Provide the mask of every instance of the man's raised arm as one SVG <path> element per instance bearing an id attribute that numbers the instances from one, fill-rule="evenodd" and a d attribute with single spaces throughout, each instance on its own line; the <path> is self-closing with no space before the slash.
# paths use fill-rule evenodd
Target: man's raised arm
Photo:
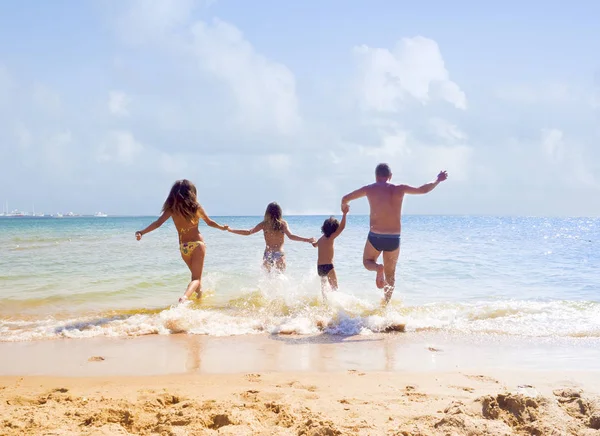
<path id="1" fill-rule="evenodd" d="M 347 205 L 350 201 L 358 199 L 364 197 L 366 194 L 366 186 L 363 186 L 363 187 L 356 190 L 348 194 L 343 197 L 341 202 L 342 206 Z"/>
<path id="2" fill-rule="evenodd" d="M 404 193 L 409 194 L 425 194 L 430 192 L 441 182 L 446 180 L 448 176 L 446 171 L 441 171 L 438 175 L 436 181 L 428 183 L 418 187 L 414 187 L 407 185 L 399 185 L 399 187 Z"/>

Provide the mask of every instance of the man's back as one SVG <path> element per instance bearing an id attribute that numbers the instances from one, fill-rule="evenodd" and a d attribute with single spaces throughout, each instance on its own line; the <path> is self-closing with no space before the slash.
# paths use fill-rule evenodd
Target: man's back
<path id="1" fill-rule="evenodd" d="M 377 182 L 365 187 L 370 207 L 370 231 L 383 234 L 401 234 L 401 212 L 404 193 L 401 187 L 385 182 Z"/>

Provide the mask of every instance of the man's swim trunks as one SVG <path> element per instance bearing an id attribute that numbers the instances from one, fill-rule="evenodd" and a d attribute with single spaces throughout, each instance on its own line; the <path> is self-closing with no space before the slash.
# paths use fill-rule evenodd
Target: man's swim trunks
<path id="1" fill-rule="evenodd" d="M 368 240 L 371 244 L 377 251 L 384 252 L 389 252 L 394 251 L 400 247 L 400 234 L 381 234 L 369 232 L 368 236 Z"/>

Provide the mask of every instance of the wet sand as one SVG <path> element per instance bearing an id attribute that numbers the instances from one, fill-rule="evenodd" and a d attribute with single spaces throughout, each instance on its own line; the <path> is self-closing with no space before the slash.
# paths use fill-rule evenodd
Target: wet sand
<path id="1" fill-rule="evenodd" d="M 560 435 L 600 435 L 600 376 L 597 344 L 580 341 L 519 341 L 507 337 L 475 336 L 464 338 L 425 333 L 335 337 L 266 336 L 212 337 L 180 335 L 119 339 L 64 340 L 0 344 L 0 434 L 110 435 L 114 434 L 349 435 L 505 435 L 519 434 Z"/>

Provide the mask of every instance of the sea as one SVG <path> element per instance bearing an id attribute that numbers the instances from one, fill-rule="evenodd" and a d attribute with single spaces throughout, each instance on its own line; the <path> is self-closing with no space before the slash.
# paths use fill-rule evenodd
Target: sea
<path id="1" fill-rule="evenodd" d="M 261 267 L 264 244 L 263 235 L 239 236 L 200 225 L 207 247 L 203 279 L 204 299 L 185 304 L 177 304 L 191 276 L 179 254 L 177 233 L 171 221 L 136 242 L 134 232 L 147 226 L 155 217 L 0 218 L 0 342 L 28 341 L 177 334 L 221 336 L 246 335 L 367 335 L 384 332 L 398 333 L 398 326 L 404 326 L 404 333 L 428 331 L 466 335 L 479 334 L 541 338 L 568 338 L 575 341 L 600 338 L 600 219 L 472 216 L 404 216 L 400 259 L 397 270 L 397 286 L 390 305 L 381 306 L 382 291 L 375 287 L 375 274 L 363 269 L 362 252 L 369 226 L 367 216 L 349 215 L 347 228 L 335 242 L 335 263 L 340 289 L 323 298 L 316 267 L 317 251 L 310 244 L 286 240 L 287 271 L 283 274 L 266 274 Z M 325 216 L 288 216 L 291 231 L 303 237 L 318 237 Z M 213 217 L 218 222 L 239 229 L 252 228 L 261 217 Z"/>

